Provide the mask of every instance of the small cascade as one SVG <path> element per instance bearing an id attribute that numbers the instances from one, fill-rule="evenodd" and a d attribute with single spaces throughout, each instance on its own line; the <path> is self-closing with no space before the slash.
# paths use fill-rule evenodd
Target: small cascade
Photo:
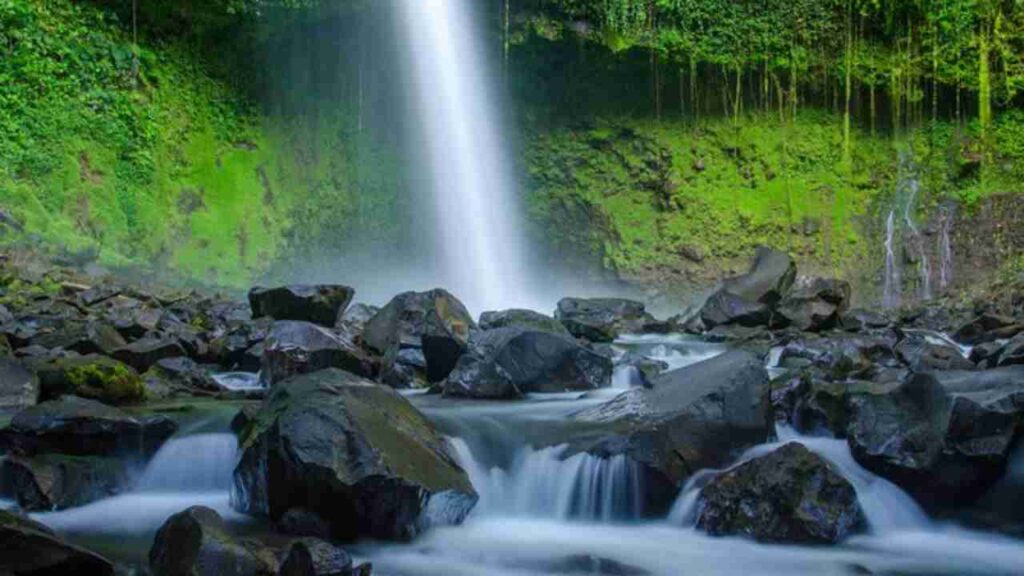
<path id="1" fill-rule="evenodd" d="M 834 465 L 837 470 L 855 489 L 860 505 L 871 531 L 880 534 L 903 530 L 923 530 L 931 526 L 928 517 L 912 498 L 895 485 L 863 468 L 854 460 L 846 441 L 832 438 L 804 436 L 787 427 L 780 426 L 776 429 L 779 441 L 754 447 L 745 452 L 732 467 L 737 466 L 747 461 L 769 453 L 789 442 L 797 442 Z M 670 512 L 669 521 L 675 524 L 690 525 L 697 521 L 700 489 L 722 471 L 718 470 L 704 470 L 690 478 Z"/>
<path id="2" fill-rule="evenodd" d="M 466 442 L 455 437 L 451 442 L 459 462 L 469 475 L 480 499 L 473 513 L 477 517 L 521 517 L 559 519 L 599 520 L 605 522 L 638 519 L 643 511 L 642 486 L 639 468 L 621 455 L 606 459 L 584 453 L 563 457 L 566 447 L 560 446 L 537 449 L 526 446 L 521 448 L 507 468 L 489 467 L 480 463 Z"/>
<path id="3" fill-rule="evenodd" d="M 907 241 L 911 242 L 913 247 L 919 258 L 918 262 L 920 281 L 918 297 L 922 300 L 928 300 L 932 299 L 931 278 L 931 264 L 925 247 L 923 238 L 914 221 L 913 211 L 920 187 L 919 182 L 908 159 L 905 156 L 902 160 L 908 167 L 908 174 L 901 181 L 906 197 L 903 212 L 903 217 L 908 234 Z"/>
<path id="4" fill-rule="evenodd" d="M 220 386 L 229 391 L 250 391 L 263 389 L 265 387 L 261 381 L 259 373 L 239 372 L 230 372 L 228 373 L 214 374 L 212 377 Z"/>
<path id="5" fill-rule="evenodd" d="M 635 387 L 639 387 L 643 386 L 643 378 L 638 368 L 632 365 L 616 366 L 612 376 L 612 389 L 621 390 L 626 390 Z"/>
<path id="6" fill-rule="evenodd" d="M 137 490 L 141 492 L 203 492 L 229 490 L 236 459 L 238 441 L 233 434 L 201 434 L 179 438 L 174 438 L 164 444 L 149 463 L 139 482 Z"/>
<path id="7" fill-rule="evenodd" d="M 883 305 L 888 309 L 898 308 L 901 304 L 902 283 L 901 272 L 901 262 L 896 256 L 894 247 L 896 230 L 895 211 L 890 211 L 887 218 L 886 225 L 885 254 L 885 270 L 883 294 Z"/>
<path id="8" fill-rule="evenodd" d="M 902 266 L 901 259 L 904 249 L 917 259 L 918 275 L 918 286 L 917 297 L 921 300 L 929 300 L 933 298 L 932 276 L 932 263 L 925 245 L 925 240 L 914 219 L 914 210 L 920 190 L 920 185 L 915 167 L 909 153 L 900 153 L 899 177 L 893 205 L 886 216 L 886 234 L 884 246 L 885 256 L 885 270 L 883 290 L 883 305 L 890 309 L 899 307 L 902 303 Z M 897 248 L 902 245 L 903 251 Z"/>
<path id="9" fill-rule="evenodd" d="M 945 205 L 940 208 L 939 219 L 939 226 L 938 245 L 937 252 L 939 256 L 939 286 L 942 291 L 948 288 L 953 279 L 953 255 L 951 237 L 955 221 L 955 207 L 952 205 Z"/>

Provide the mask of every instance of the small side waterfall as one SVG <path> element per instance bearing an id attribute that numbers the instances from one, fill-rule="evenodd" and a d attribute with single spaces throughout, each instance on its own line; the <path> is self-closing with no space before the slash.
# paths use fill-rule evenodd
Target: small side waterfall
<path id="1" fill-rule="evenodd" d="M 951 237 L 953 228 L 955 223 L 955 206 L 949 204 L 941 206 L 939 214 L 939 229 L 937 254 L 939 254 L 939 287 L 943 290 L 949 287 L 953 279 L 953 254 Z"/>
<path id="2" fill-rule="evenodd" d="M 920 184 L 917 174 L 917 170 L 909 153 L 901 152 L 899 158 L 899 175 L 892 207 L 888 211 L 886 219 L 886 232 L 884 244 L 885 260 L 885 268 L 883 284 L 883 305 L 890 309 L 900 307 L 903 299 L 903 279 L 902 260 L 904 256 L 917 263 L 917 273 L 918 287 L 916 297 L 921 300 L 929 300 L 933 298 L 932 277 L 933 273 L 931 260 L 926 246 L 924 237 L 915 222 L 914 211 L 920 191 Z"/>
<path id="3" fill-rule="evenodd" d="M 467 443 L 458 438 L 450 440 L 459 462 L 467 472 L 480 497 L 473 516 L 486 517 L 493 516 L 614 521 L 639 519 L 643 509 L 642 486 L 639 468 L 622 455 L 606 459 L 583 453 L 563 458 L 565 446 L 536 449 L 526 446 L 522 447 L 507 468 L 489 468 L 480 464 Z"/>
<path id="4" fill-rule="evenodd" d="M 896 236 L 895 211 L 890 211 L 887 218 L 886 224 L 885 253 L 885 269 L 883 295 L 883 305 L 889 309 L 898 308 L 901 304 L 902 283 L 901 270 L 901 261 L 896 257 L 894 246 Z"/>
<path id="5" fill-rule="evenodd" d="M 902 182 L 905 187 L 905 192 L 907 196 L 904 208 L 903 217 L 908 234 L 908 239 L 918 258 L 919 276 L 920 281 L 919 288 L 919 299 L 924 300 L 932 299 L 931 276 L 931 266 L 928 253 L 925 249 L 924 240 L 914 221 L 913 211 L 920 187 L 919 181 L 915 173 L 911 172 Z"/>

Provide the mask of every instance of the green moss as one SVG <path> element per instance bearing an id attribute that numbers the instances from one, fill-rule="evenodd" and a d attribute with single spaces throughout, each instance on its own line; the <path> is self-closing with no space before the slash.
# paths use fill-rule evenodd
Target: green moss
<path id="1" fill-rule="evenodd" d="M 141 401 L 145 399 L 146 389 L 140 376 L 128 366 L 109 358 L 97 358 L 84 363 L 70 366 L 65 372 L 65 377 L 75 395 L 98 400 L 111 404 L 121 404 Z"/>

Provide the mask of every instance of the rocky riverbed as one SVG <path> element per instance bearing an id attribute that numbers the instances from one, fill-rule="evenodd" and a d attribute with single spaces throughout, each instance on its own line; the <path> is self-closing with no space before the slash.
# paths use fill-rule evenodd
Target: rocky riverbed
<path id="1" fill-rule="evenodd" d="M 336 285 L 253 288 L 246 300 L 122 281 L 82 270 L 4 262 L 0 303 L 0 499 L 1 574 L 371 574 L 452 574 L 677 574 L 637 550 L 678 536 L 682 551 L 700 542 L 725 559 L 730 545 L 745 560 L 707 565 L 703 573 L 729 574 L 759 565 L 764 573 L 799 572 L 827 557 L 825 572 L 934 573 L 1020 573 L 1024 566 L 1024 518 L 1015 504 L 1024 494 L 1020 448 L 1024 422 L 1024 298 L 976 303 L 949 303 L 891 312 L 850 308 L 851 288 L 841 280 L 801 277 L 788 255 L 762 248 L 746 274 L 724 280 L 700 308 L 668 319 L 654 318 L 639 301 L 563 298 L 552 315 L 526 310 L 487 311 L 476 319 L 455 296 L 442 289 L 399 294 L 380 308 L 359 302 L 352 288 Z M 964 546 L 964 557 L 936 561 L 915 537 Z M 628 551 L 596 544 L 627 537 L 620 524 L 629 522 L 647 543 Z M 938 518 L 987 532 L 955 533 L 923 530 Z M 536 538 L 515 528 L 550 536 L 519 555 L 508 552 Z M 583 538 L 552 549 L 560 530 Z M 908 522 L 881 519 L 886 507 L 904 512 Z"/>

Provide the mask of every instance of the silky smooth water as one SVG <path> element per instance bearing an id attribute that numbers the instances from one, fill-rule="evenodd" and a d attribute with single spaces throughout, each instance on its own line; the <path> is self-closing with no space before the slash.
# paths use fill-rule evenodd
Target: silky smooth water
<path id="1" fill-rule="evenodd" d="M 429 193 L 433 222 L 440 268 L 436 282 L 460 297 L 475 312 L 511 307 L 536 306 L 528 294 L 530 285 L 524 258 L 524 243 L 509 153 L 503 142 L 492 79 L 483 58 L 488 49 L 480 37 L 473 10 L 480 3 L 469 0 L 397 0 L 399 36 L 408 40 L 407 55 L 413 76 L 416 99 L 415 117 L 425 143 L 423 161 L 431 177 L 425 187 Z"/>

